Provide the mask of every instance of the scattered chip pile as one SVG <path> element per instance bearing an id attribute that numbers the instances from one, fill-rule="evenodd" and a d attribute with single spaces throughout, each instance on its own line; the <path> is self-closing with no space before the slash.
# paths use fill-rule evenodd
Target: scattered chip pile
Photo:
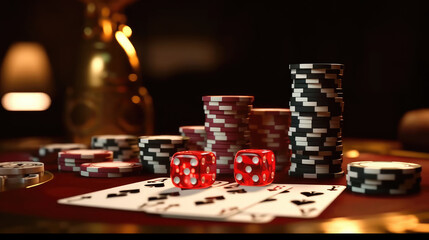
<path id="1" fill-rule="evenodd" d="M 44 163 L 39 162 L 21 161 L 15 162 L 4 162 L 0 163 L 0 190 L 11 189 L 26 187 L 39 183 L 44 173 Z"/>
<path id="2" fill-rule="evenodd" d="M 343 148 L 341 131 L 342 127 L 343 99 L 341 81 L 343 77 L 344 64 L 290 64 L 291 77 L 293 81 L 292 86 L 292 96 L 289 101 L 291 113 L 291 125 L 289 129 L 290 147 L 292 154 L 289 175 L 294 177 L 319 179 L 341 177 L 345 173 L 342 169 L 342 152 Z"/>
<path id="3" fill-rule="evenodd" d="M 38 161 L 40 161 L 46 163 L 54 163 L 57 161 L 59 152 L 67 150 L 86 149 L 88 148 L 88 146 L 84 144 L 78 143 L 53 143 L 51 144 L 47 144 L 40 147 L 38 153 L 39 157 Z"/>
<path id="4" fill-rule="evenodd" d="M 91 148 L 96 149 L 101 149 L 108 150 L 113 152 L 113 161 L 138 161 L 139 150 L 138 145 L 138 137 L 131 135 L 99 135 L 91 137 Z"/>
<path id="5" fill-rule="evenodd" d="M 98 149 L 81 149 L 77 150 L 72 150 L 62 151 L 58 153 L 58 170 L 68 172 L 80 172 L 81 170 L 80 166 L 84 163 L 91 163 L 100 162 L 113 161 L 113 152 L 108 150 Z"/>
<path id="6" fill-rule="evenodd" d="M 205 118 L 206 144 L 204 150 L 215 153 L 217 160 L 217 174 L 229 174 L 234 172 L 234 159 L 236 152 L 249 147 L 250 138 L 248 125 L 249 121 L 249 117 L 254 99 L 255 98 L 251 96 L 224 95 L 224 96 L 202 96 Z"/>
<path id="7" fill-rule="evenodd" d="M 137 162 L 119 162 L 107 162 L 85 163 L 81 164 L 80 169 L 80 175 L 85 177 L 106 178 L 115 178 L 120 177 L 135 176 L 140 174 L 142 169 L 142 164 Z"/>
<path id="8" fill-rule="evenodd" d="M 203 126 L 182 126 L 178 128 L 181 135 L 189 138 L 187 145 L 187 149 L 190 150 L 200 150 L 200 151 L 204 150 L 206 138 L 206 134 L 205 127 Z"/>
<path id="9" fill-rule="evenodd" d="M 347 181 L 347 189 L 353 192 L 371 195 L 399 195 L 417 193 L 420 189 L 421 175 L 422 167 L 421 165 L 413 163 L 389 161 L 361 161 L 359 162 L 352 162 L 347 165 L 347 173 L 346 177 Z"/>
<path id="10" fill-rule="evenodd" d="M 164 174 L 169 173 L 170 169 L 170 158 L 177 152 L 186 150 L 186 146 L 189 139 L 188 137 L 177 135 L 154 135 L 152 136 L 140 136 L 138 146 L 140 150 L 140 161 L 143 166 L 143 170 L 146 172 L 158 174 Z"/>
<path id="11" fill-rule="evenodd" d="M 285 166 L 289 164 L 291 154 L 289 147 L 290 140 L 289 139 L 288 132 L 291 121 L 291 114 L 289 109 L 285 108 L 253 108 L 251 112 L 249 121 L 250 139 L 250 147 L 260 149 L 269 149 L 273 151 L 276 158 L 276 171 L 281 171 Z"/>

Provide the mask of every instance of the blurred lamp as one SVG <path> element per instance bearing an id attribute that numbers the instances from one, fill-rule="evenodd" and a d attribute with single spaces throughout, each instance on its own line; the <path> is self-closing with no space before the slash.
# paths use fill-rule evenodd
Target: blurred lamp
<path id="1" fill-rule="evenodd" d="M 52 84 L 52 75 L 49 60 L 46 52 L 41 44 L 30 42 L 17 42 L 11 46 L 6 54 L 1 68 L 0 83 L 1 103 L 4 109 L 11 111 L 43 111 L 48 109 L 51 104 L 51 99 L 50 95 Z"/>

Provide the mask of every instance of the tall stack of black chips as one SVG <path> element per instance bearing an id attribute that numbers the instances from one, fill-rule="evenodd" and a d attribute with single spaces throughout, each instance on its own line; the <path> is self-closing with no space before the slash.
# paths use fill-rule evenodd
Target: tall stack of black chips
<path id="1" fill-rule="evenodd" d="M 97 136 L 92 136 L 91 141 L 91 149 L 103 149 L 108 150 L 113 152 L 113 161 L 123 161 L 121 162 L 130 161 L 138 161 L 138 156 L 139 150 L 137 144 L 138 144 L 138 140 L 137 136 L 129 135 L 95 135 Z"/>
<path id="2" fill-rule="evenodd" d="M 342 87 L 341 83 L 343 76 L 344 64 L 320 63 L 313 64 L 290 64 L 291 78 L 293 80 L 292 87 L 293 92 L 290 99 L 291 123 L 289 130 L 290 148 L 292 152 L 289 175 L 294 177 L 319 179 L 341 177 L 344 173 L 342 166 L 342 123 L 343 119 L 342 115 L 344 105 Z"/>
<path id="3" fill-rule="evenodd" d="M 138 145 L 140 150 L 140 161 L 143 166 L 143 170 L 150 173 L 161 174 L 165 174 L 170 173 L 170 158 L 177 152 L 187 150 L 186 148 L 189 138 L 184 136 L 176 135 L 156 135 L 152 136 L 140 136 Z"/>

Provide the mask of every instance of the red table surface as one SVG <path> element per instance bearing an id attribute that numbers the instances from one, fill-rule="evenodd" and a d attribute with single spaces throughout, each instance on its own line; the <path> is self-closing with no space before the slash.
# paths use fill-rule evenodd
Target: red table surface
<path id="1" fill-rule="evenodd" d="M 91 178 L 81 177 L 78 173 L 70 172 L 58 172 L 55 165 L 46 165 L 46 169 L 54 174 L 54 178 L 50 181 L 36 187 L 25 189 L 19 189 L 0 192 L 0 212 L 20 215 L 31 216 L 62 220 L 71 220 L 110 223 L 123 223 L 143 225 L 183 226 L 199 224 L 207 225 L 212 224 L 220 225 L 225 224 L 229 226 L 245 224 L 247 223 L 234 223 L 166 218 L 141 212 L 125 211 L 100 208 L 83 207 L 58 204 L 57 200 L 77 195 L 96 191 L 145 180 L 165 175 L 145 174 L 139 176 L 119 178 Z M 409 211 L 429 211 L 429 169 L 429 159 L 420 159 L 369 154 L 362 153 L 358 158 L 344 158 L 343 169 L 346 169 L 347 163 L 354 161 L 398 161 L 418 163 L 422 165 L 423 169 L 422 174 L 421 191 L 416 194 L 400 196 L 371 196 L 350 192 L 346 190 L 320 215 L 310 220 L 320 220 L 341 217 L 357 217 L 390 212 Z M 298 179 L 289 177 L 286 170 L 281 173 L 277 173 L 274 183 L 290 184 L 327 184 L 346 185 L 346 176 L 336 179 L 326 180 Z M 308 221 L 308 219 L 278 217 L 268 224 L 284 224 L 302 221 Z M 218 180 L 224 180 L 233 181 L 232 176 L 218 176 Z M 8 160 L 3 157 L 0 161 Z M 7 155 L 8 159 L 14 155 Z"/>

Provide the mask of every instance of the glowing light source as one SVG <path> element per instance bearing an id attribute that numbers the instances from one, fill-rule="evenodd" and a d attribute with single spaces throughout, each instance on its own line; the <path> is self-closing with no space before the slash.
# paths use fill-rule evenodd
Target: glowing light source
<path id="1" fill-rule="evenodd" d="M 48 109 L 51 103 L 51 98 L 46 93 L 40 92 L 11 92 L 5 94 L 2 98 L 2 104 L 5 109 L 9 111 L 43 111 Z"/>
<path id="2" fill-rule="evenodd" d="M 1 101 L 4 108 L 9 111 L 43 111 L 49 108 L 51 104 L 51 98 L 48 94 L 52 91 L 51 69 L 48 57 L 43 46 L 37 43 L 29 42 L 19 42 L 12 45 L 9 49 L 4 59 L 1 69 L 1 85 L 0 85 L 2 97 Z"/>
<path id="3" fill-rule="evenodd" d="M 118 42 L 124 50 L 126 53 L 129 59 L 131 65 L 137 72 L 139 68 L 140 67 L 138 58 L 136 52 L 136 51 L 133 45 L 126 35 L 121 31 L 117 31 L 115 34 L 115 37 Z"/>

